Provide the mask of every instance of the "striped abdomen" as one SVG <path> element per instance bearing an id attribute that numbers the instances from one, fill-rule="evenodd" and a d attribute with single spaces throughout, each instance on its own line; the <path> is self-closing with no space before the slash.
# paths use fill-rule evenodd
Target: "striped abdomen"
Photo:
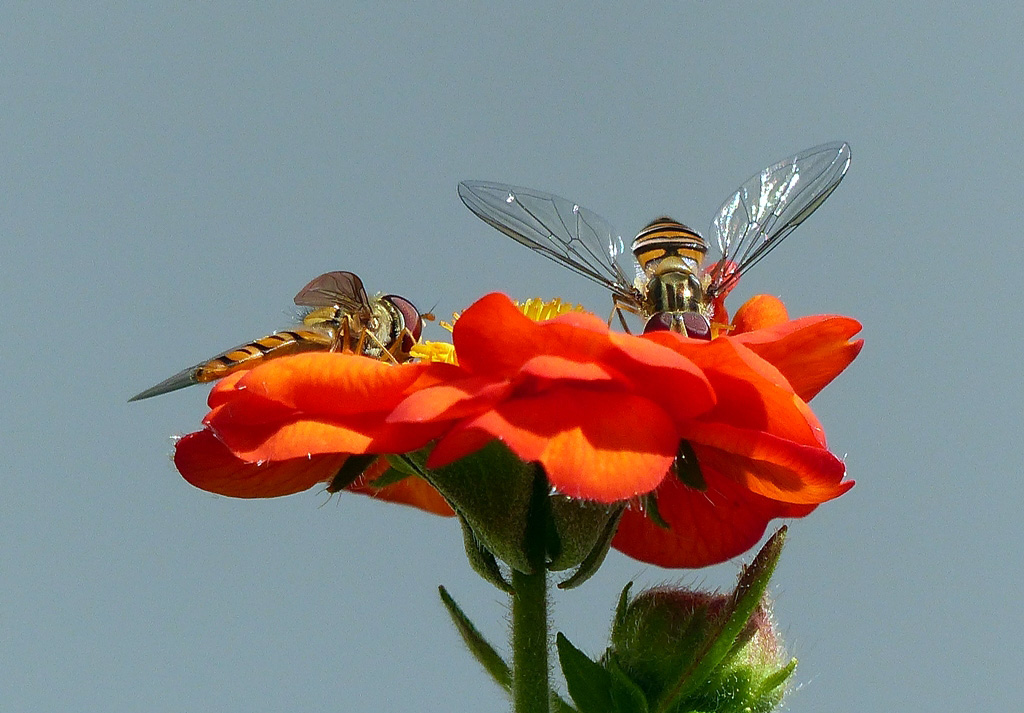
<path id="1" fill-rule="evenodd" d="M 214 381 L 238 370 L 253 368 L 263 360 L 308 351 L 328 351 L 334 342 L 334 332 L 326 328 L 319 331 L 304 329 L 282 331 L 231 349 L 206 361 L 184 370 L 133 397 L 128 401 L 135 401 L 159 395 L 195 384 Z"/>
<path id="2" fill-rule="evenodd" d="M 667 269 L 687 269 L 696 272 L 699 268 L 707 251 L 707 244 L 700 235 L 683 224 L 668 217 L 661 217 L 651 222 L 637 235 L 632 244 L 632 251 L 642 269 L 650 275 L 653 271 L 663 272 Z"/>
<path id="3" fill-rule="evenodd" d="M 261 359 L 283 356 L 306 351 L 323 351 L 331 348 L 333 337 L 328 333 L 306 330 L 290 330 L 279 332 L 253 341 L 223 353 L 194 368 L 193 383 L 204 383 L 220 379 L 235 371 L 254 367 Z"/>

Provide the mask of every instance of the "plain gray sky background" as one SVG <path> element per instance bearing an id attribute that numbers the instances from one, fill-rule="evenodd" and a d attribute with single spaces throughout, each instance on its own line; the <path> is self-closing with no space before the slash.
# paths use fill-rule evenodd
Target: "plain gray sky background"
<path id="1" fill-rule="evenodd" d="M 504 639 L 504 598 L 468 570 L 456 522 L 354 496 L 331 500 L 319 492 L 254 503 L 216 497 L 189 487 L 169 465 L 170 436 L 196 429 L 206 408 L 202 387 L 129 406 L 127 397 L 208 355 L 289 324 L 291 297 L 310 277 L 335 268 L 358 272 L 370 290 L 394 291 L 445 315 L 491 290 L 576 299 L 604 315 L 610 303 L 601 290 L 504 238 L 471 215 L 456 198 L 456 181 L 469 178 L 524 184 L 564 195 L 603 214 L 628 236 L 660 213 L 703 228 L 723 199 L 748 176 L 778 158 L 827 140 L 846 139 L 854 150 L 849 176 L 823 208 L 745 279 L 740 292 L 782 295 L 794 315 L 842 312 L 865 323 L 863 355 L 814 404 L 858 487 L 793 526 L 775 585 L 776 613 L 799 664 L 793 712 L 1014 710 L 1021 700 L 1024 568 L 1021 553 L 1021 241 L 1022 11 L 1019 4 L 907 3 L 674 3 L 633 9 L 523 2 L 408 5 L 333 3 L 269 10 L 250 3 L 146 6 L 6 4 L 0 12 L 0 359 L 3 494 L 0 510 L 0 705 L 5 711 L 167 711 L 506 710 L 503 696 L 462 648 L 435 594 L 442 582 L 492 638 Z M 660 570 L 614 554 L 590 584 L 556 599 L 555 626 L 593 654 L 602 648 L 616 596 L 626 580 L 730 585 L 738 563 L 698 572 Z"/>

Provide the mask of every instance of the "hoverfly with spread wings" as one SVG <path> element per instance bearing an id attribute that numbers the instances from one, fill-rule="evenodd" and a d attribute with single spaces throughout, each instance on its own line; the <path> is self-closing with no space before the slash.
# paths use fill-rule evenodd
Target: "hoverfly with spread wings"
<path id="1" fill-rule="evenodd" d="M 333 271 L 319 276 L 302 288 L 294 298 L 295 304 L 306 309 L 299 327 L 278 332 L 231 349 L 182 371 L 132 397 L 129 401 L 141 400 L 200 383 L 212 382 L 236 371 L 252 368 L 266 360 L 307 351 L 345 351 L 397 363 L 408 361 L 412 347 L 420 340 L 424 317 L 410 301 L 397 295 L 390 294 L 369 298 L 359 277 L 348 271 Z"/>
<path id="2" fill-rule="evenodd" d="M 693 338 L 710 339 L 716 300 L 722 300 L 743 274 L 760 261 L 825 201 L 843 179 L 850 162 L 850 148 L 844 141 L 813 147 L 771 165 L 751 177 L 721 205 L 707 232 L 708 240 L 684 224 L 667 217 L 658 218 L 642 229 L 631 244 L 632 255 L 627 254 L 622 238 L 606 220 L 580 205 L 549 193 L 492 182 L 466 181 L 459 183 L 458 194 L 466 206 L 482 220 L 518 242 L 609 289 L 621 324 L 629 331 L 622 311 L 633 313 L 644 319 L 644 332 L 667 329 Z M 709 241 L 717 244 L 717 254 L 712 262 L 706 262 Z"/>

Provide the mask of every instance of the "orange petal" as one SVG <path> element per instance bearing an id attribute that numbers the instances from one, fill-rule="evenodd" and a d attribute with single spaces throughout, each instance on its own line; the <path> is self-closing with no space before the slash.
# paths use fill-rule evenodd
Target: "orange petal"
<path id="1" fill-rule="evenodd" d="M 488 377 L 471 376 L 424 388 L 412 393 L 399 404 L 386 418 L 389 423 L 407 423 L 459 419 L 480 412 L 505 397 L 512 390 L 509 382 Z"/>
<path id="2" fill-rule="evenodd" d="M 728 337 L 713 340 L 693 358 L 703 369 L 715 391 L 717 399 L 715 407 L 698 419 L 705 422 L 721 422 L 743 428 L 767 432 L 784 439 L 806 444 L 824 445 L 824 432 L 819 422 L 805 402 L 797 396 L 782 373 L 737 340 Z"/>
<path id="3" fill-rule="evenodd" d="M 461 315 L 455 323 L 453 331 L 453 341 L 460 365 L 472 373 L 507 378 L 516 373 L 521 365 L 532 356 L 545 352 L 542 347 L 544 340 L 538 330 L 538 324 L 521 313 L 507 296 L 499 293 L 491 293 L 478 300 Z"/>
<path id="4" fill-rule="evenodd" d="M 247 462 L 237 457 L 207 429 L 186 435 L 177 442 L 173 462 L 186 481 L 201 489 L 222 495 L 241 498 L 269 498 L 299 493 L 331 478 L 337 473 L 347 456 L 336 454 L 274 462 Z"/>
<path id="5" fill-rule="evenodd" d="M 607 368 L 592 362 L 582 362 L 559 356 L 542 354 L 528 360 L 522 365 L 520 373 L 539 379 L 555 381 L 559 380 L 589 382 L 593 383 L 602 382 L 612 382 L 614 378 Z"/>
<path id="6" fill-rule="evenodd" d="M 773 326 L 789 321 L 788 313 L 783 302 L 776 297 L 768 295 L 757 295 L 745 302 L 737 311 L 732 322 L 733 330 L 729 333 L 733 335 Z"/>
<path id="7" fill-rule="evenodd" d="M 306 457 L 312 455 L 338 453 L 399 453 L 418 449 L 441 434 L 446 427 L 446 423 L 383 424 L 384 414 L 360 414 L 332 420 L 295 419 L 278 423 L 254 424 L 231 418 L 228 412 L 214 413 L 209 427 L 235 455 L 247 461 L 270 460 L 274 461 Z"/>
<path id="8" fill-rule="evenodd" d="M 717 424 L 711 425 L 695 424 L 682 434 L 693 446 L 701 469 L 708 468 L 732 478 L 753 492 L 774 500 L 798 504 L 817 504 L 837 497 L 852 487 L 852 481 L 841 482 L 845 472 L 845 465 L 826 449 L 787 441 L 766 433 L 759 433 Z"/>
<path id="9" fill-rule="evenodd" d="M 372 358 L 344 353 L 312 352 L 272 360 L 249 371 L 236 383 L 232 401 L 239 412 L 238 419 L 245 413 L 252 418 L 250 422 L 259 423 L 264 411 L 271 410 L 273 418 L 288 412 L 333 417 L 388 410 L 400 402 L 426 373 L 455 368 L 449 365 L 426 363 L 389 364 Z"/>
<path id="10" fill-rule="evenodd" d="M 477 448 L 492 438 L 499 438 L 524 461 L 540 461 L 553 487 L 571 497 L 610 503 L 653 490 L 664 478 L 675 456 L 679 439 L 671 419 L 657 404 L 632 394 L 609 392 L 596 392 L 570 388 L 557 388 L 539 395 L 506 401 L 454 431 L 439 443 L 432 456 L 449 462 Z"/>
<path id="11" fill-rule="evenodd" d="M 635 559 L 664 567 L 696 568 L 716 564 L 745 552 L 757 544 L 772 518 L 799 516 L 786 508 L 793 507 L 757 496 L 735 483 L 702 466 L 708 487 L 704 492 L 687 487 L 674 477 L 668 477 L 656 491 L 659 515 L 671 526 L 668 530 L 654 523 L 637 507 L 630 507 L 624 513 L 612 543 L 615 548 Z M 804 508 L 800 516 L 814 508 Z"/>
<path id="12" fill-rule="evenodd" d="M 540 356 L 556 357 L 586 365 L 596 364 L 610 374 L 627 382 L 630 390 L 657 400 L 666 400 L 669 395 L 672 406 L 683 415 L 693 415 L 704 411 L 714 403 L 714 396 L 701 371 L 684 356 L 639 337 L 612 333 L 605 323 L 592 315 L 569 313 L 544 322 L 536 323 L 523 316 L 505 295 L 493 294 L 481 299 L 467 310 L 456 323 L 453 338 L 461 365 L 472 373 L 514 380 L 528 362 Z"/>
<path id="13" fill-rule="evenodd" d="M 214 383 L 208 398 L 208 407 L 213 408 L 221 404 L 233 395 L 237 382 L 246 374 L 246 370 L 243 370 L 231 373 Z"/>
<path id="14" fill-rule="evenodd" d="M 366 483 L 367 479 L 361 478 L 347 489 L 353 492 L 363 494 L 380 500 L 412 506 L 430 513 L 442 516 L 454 516 L 454 512 L 442 496 L 427 482 L 416 476 L 409 476 L 397 482 L 387 485 L 382 488 L 376 488 Z"/>
<path id="15" fill-rule="evenodd" d="M 850 341 L 851 337 L 862 329 L 860 323 L 851 318 L 839 316 L 816 316 L 804 318 L 739 335 L 734 338 L 775 366 L 786 378 L 800 397 L 807 402 L 848 366 L 859 353 L 863 345 L 863 340 Z"/>

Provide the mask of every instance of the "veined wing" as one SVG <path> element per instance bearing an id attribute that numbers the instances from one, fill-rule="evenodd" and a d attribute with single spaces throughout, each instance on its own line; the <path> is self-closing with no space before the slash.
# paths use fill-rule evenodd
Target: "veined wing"
<path id="1" fill-rule="evenodd" d="M 600 284 L 627 300 L 635 301 L 632 273 L 635 269 L 633 260 L 619 235 L 607 221 L 591 211 L 561 197 L 532 189 L 481 181 L 464 181 L 459 184 L 458 193 L 465 205 L 483 221 L 527 247 Z"/>
<path id="2" fill-rule="evenodd" d="M 293 300 L 296 305 L 308 307 L 341 307 L 348 312 L 358 312 L 369 309 L 369 301 L 361 279 L 353 273 L 346 271 L 332 271 L 316 277 L 298 292 Z"/>
<path id="3" fill-rule="evenodd" d="M 708 240 L 716 239 L 722 258 L 708 270 L 711 280 L 707 293 L 712 298 L 729 290 L 741 275 L 763 258 L 823 203 L 842 180 L 849 166 L 851 155 L 849 145 L 844 142 L 835 142 L 808 149 L 768 167 L 751 177 L 721 206 L 709 229 Z"/>

